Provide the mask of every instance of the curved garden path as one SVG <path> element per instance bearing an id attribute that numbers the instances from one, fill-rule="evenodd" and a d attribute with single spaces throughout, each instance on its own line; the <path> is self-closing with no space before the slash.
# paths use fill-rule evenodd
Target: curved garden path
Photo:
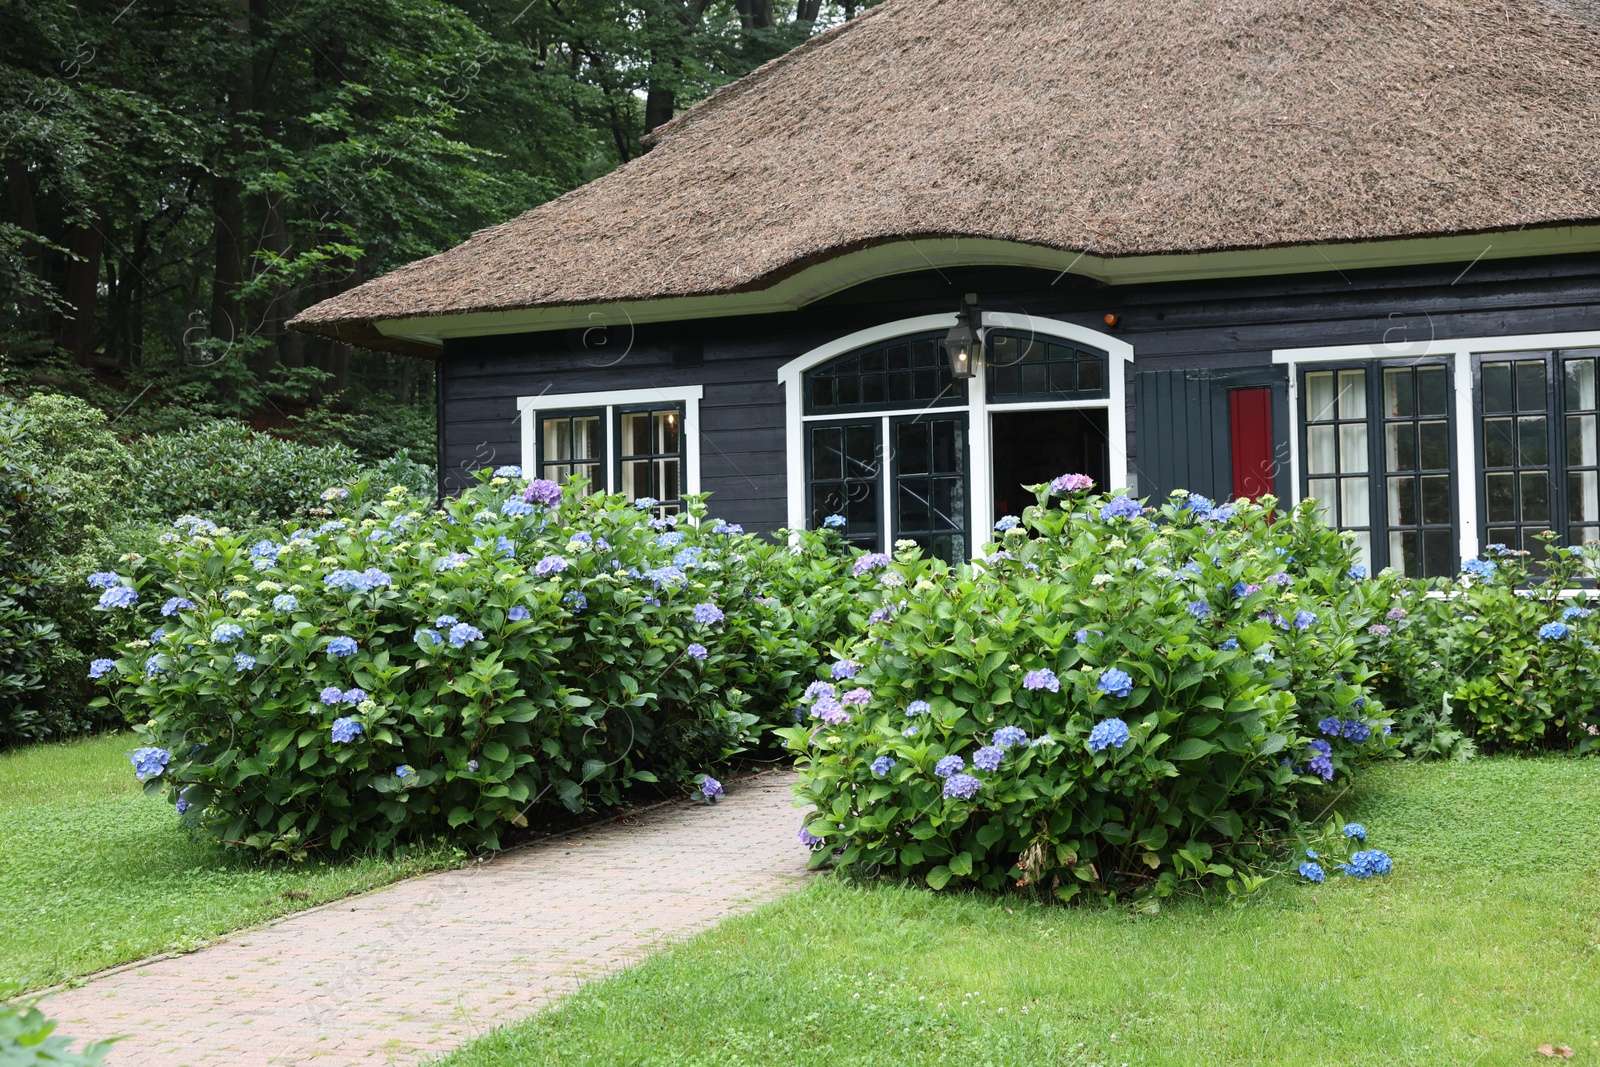
<path id="1" fill-rule="evenodd" d="M 714 806 L 681 802 L 516 849 L 475 867 L 421 877 L 243 931 L 190 954 L 129 965 L 48 997 L 43 1009 L 61 1023 L 57 1032 L 80 1039 L 125 1034 L 106 1061 L 108 1066 L 417 1064 L 557 1001 L 583 982 L 634 963 L 659 947 L 803 884 L 808 853 L 795 840 L 801 816 L 794 806 L 789 772 L 771 772 L 729 784 L 727 796 Z"/>

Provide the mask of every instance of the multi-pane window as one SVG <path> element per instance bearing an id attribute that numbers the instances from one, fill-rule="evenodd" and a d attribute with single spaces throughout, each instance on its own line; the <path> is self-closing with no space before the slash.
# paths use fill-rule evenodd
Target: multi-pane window
<path id="1" fill-rule="evenodd" d="M 893 420 L 895 495 L 895 537 L 917 541 L 929 554 L 951 562 L 966 559 L 967 495 L 966 418 L 906 417 Z"/>
<path id="2" fill-rule="evenodd" d="M 607 483 L 604 473 L 604 442 L 601 411 L 591 412 L 563 412 L 546 415 L 540 419 L 540 445 L 539 462 L 540 476 L 562 484 L 573 476 L 587 481 L 588 493 L 605 492 Z"/>
<path id="3" fill-rule="evenodd" d="M 986 373 L 990 400 L 998 401 L 1033 399 L 1078 399 L 1099 398 L 1107 395 L 1107 353 L 1052 338 L 1047 339 L 1023 332 L 990 330 L 987 335 Z"/>
<path id="4" fill-rule="evenodd" d="M 1567 545 L 1600 539 L 1600 458 L 1597 440 L 1596 362 L 1600 349 L 1483 355 L 1479 360 L 1478 398 L 1483 487 L 1481 507 L 1485 541 L 1538 552 L 1538 534 L 1553 529 Z"/>
<path id="5" fill-rule="evenodd" d="M 943 333 L 906 337 L 860 349 L 807 372 L 804 379 L 807 414 L 852 411 L 883 410 L 930 405 L 965 404 L 967 395 L 966 382 L 953 380 L 947 360 L 939 344 Z"/>
<path id="6" fill-rule="evenodd" d="M 843 515 L 847 522 L 842 531 L 847 540 L 865 549 L 874 550 L 880 546 L 881 505 L 880 488 L 881 450 L 880 443 L 881 419 L 836 424 L 810 424 L 807 435 L 808 462 L 810 471 L 809 502 L 809 528 L 821 528 L 826 518 L 832 515 Z"/>
<path id="7" fill-rule="evenodd" d="M 629 499 L 652 497 L 659 501 L 657 512 L 662 515 L 678 511 L 681 507 L 683 462 L 682 411 L 677 405 L 623 410 L 618 413 L 618 433 L 619 491 Z"/>
<path id="8" fill-rule="evenodd" d="M 1303 371 L 1301 383 L 1305 450 L 1305 495 L 1315 499 L 1326 522 L 1353 533 L 1364 562 L 1374 569 L 1387 566 L 1415 578 L 1453 574 L 1457 563 L 1457 539 L 1451 479 L 1453 472 L 1450 369 L 1444 362 L 1374 363 Z"/>

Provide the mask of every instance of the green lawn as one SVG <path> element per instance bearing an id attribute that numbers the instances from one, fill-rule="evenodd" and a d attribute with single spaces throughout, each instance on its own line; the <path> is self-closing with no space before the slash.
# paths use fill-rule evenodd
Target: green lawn
<path id="1" fill-rule="evenodd" d="M 179 827 L 171 804 L 142 795 L 126 755 L 136 742 L 125 734 L 75 742 L 32 747 L 0 756 L 0 979 L 36 988 L 164 951 L 188 949 L 227 931 L 456 862 L 454 852 L 436 848 L 393 861 L 365 857 L 342 863 L 261 864 L 192 836 Z"/>
<path id="2" fill-rule="evenodd" d="M 889 885 L 862 890 L 827 881 L 723 926 L 615 978 L 587 987 L 560 1009 L 497 1032 L 446 1061 L 452 1067 L 531 1064 L 815 1065 L 1166 1065 L 1405 1064 L 1471 1067 L 1551 1062 L 1533 1051 L 1546 1042 L 1574 1047 L 1577 1065 L 1600 1060 L 1600 760 L 1481 760 L 1470 764 L 1384 765 L 1339 806 L 1396 859 L 1395 874 L 1365 883 L 1333 876 L 1323 888 L 1278 882 L 1242 908 L 1186 902 L 1149 917 L 1102 909 L 1046 907 L 979 895 L 940 895 Z"/>

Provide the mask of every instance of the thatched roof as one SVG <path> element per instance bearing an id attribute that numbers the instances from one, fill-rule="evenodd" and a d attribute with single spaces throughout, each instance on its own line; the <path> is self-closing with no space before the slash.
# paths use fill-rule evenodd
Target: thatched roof
<path id="1" fill-rule="evenodd" d="M 604 177 L 464 242 L 308 309 L 294 327 L 386 348 L 375 320 L 733 293 L 763 288 L 807 265 L 856 249 L 917 237 L 980 237 L 1114 257 L 1446 235 L 1600 220 L 1600 24 L 1594 0 L 891 0 L 763 67 L 657 130 L 653 150 Z"/>

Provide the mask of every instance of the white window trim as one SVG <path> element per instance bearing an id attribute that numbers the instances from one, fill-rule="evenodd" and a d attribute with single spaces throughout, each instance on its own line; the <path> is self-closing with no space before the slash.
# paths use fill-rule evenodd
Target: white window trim
<path id="1" fill-rule="evenodd" d="M 1086 344 L 1109 353 L 1106 399 L 990 403 L 987 396 L 985 359 L 977 360 L 965 405 L 929 406 L 851 414 L 804 415 L 803 380 L 806 371 L 856 349 L 903 336 L 950 329 L 957 322 L 955 313 L 920 316 L 876 325 L 821 344 L 780 367 L 777 378 L 786 391 L 786 466 L 788 482 L 788 527 L 797 530 L 805 528 L 806 497 L 804 425 L 808 422 L 855 418 L 881 418 L 882 448 L 889 448 L 889 419 L 905 415 L 966 413 L 969 419 L 968 486 L 972 545 L 974 549 L 991 539 L 994 525 L 992 483 L 992 412 L 1088 409 L 1106 409 L 1109 477 L 1112 487 L 1124 487 L 1128 483 L 1125 365 L 1133 361 L 1134 348 L 1124 340 L 1066 321 L 985 310 L 982 339 L 989 329 L 1021 330 Z M 882 494 L 880 523 L 886 537 L 892 533 L 891 491 Z"/>
<path id="2" fill-rule="evenodd" d="M 565 410 L 600 409 L 604 411 L 606 452 L 604 463 L 605 492 L 615 492 L 619 452 L 614 428 L 616 408 L 658 404 L 679 404 L 683 407 L 684 493 L 689 495 L 701 493 L 701 455 L 698 410 L 704 386 L 686 386 L 558 394 L 554 393 L 518 397 L 517 404 L 521 426 L 522 468 L 537 477 L 537 435 L 540 416 Z"/>
<path id="3" fill-rule="evenodd" d="M 1298 400 L 1298 367 L 1303 364 L 1449 357 L 1452 362 L 1458 470 L 1454 480 L 1460 528 L 1459 549 L 1462 559 L 1474 558 L 1480 554 L 1480 532 L 1478 528 L 1478 487 L 1482 473 L 1478 463 L 1475 428 L 1477 411 L 1473 394 L 1473 358 L 1480 355 L 1600 347 L 1600 330 L 1431 340 L 1424 342 L 1382 342 L 1365 345 L 1331 346 L 1273 350 L 1272 363 L 1289 365 L 1289 379 L 1291 498 L 1295 504 L 1302 498 L 1299 441 L 1302 428 Z"/>

